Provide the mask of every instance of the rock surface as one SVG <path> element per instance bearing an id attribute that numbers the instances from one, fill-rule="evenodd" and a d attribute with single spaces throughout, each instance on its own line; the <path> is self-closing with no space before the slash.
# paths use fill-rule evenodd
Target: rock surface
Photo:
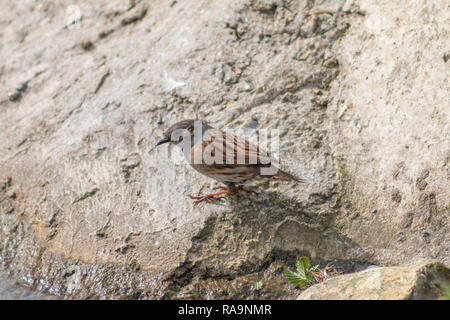
<path id="1" fill-rule="evenodd" d="M 330 94 L 333 98 L 327 111 L 330 121 L 330 146 L 336 159 L 343 159 L 338 165 L 344 196 L 343 208 L 336 220 L 339 229 L 367 250 L 373 252 L 376 259 L 384 264 L 399 264 L 409 262 L 413 257 L 435 258 L 450 264 L 450 177 L 449 173 L 450 107 L 450 65 L 443 57 L 450 48 L 445 39 L 450 38 L 448 2 L 442 1 L 432 1 L 424 5 L 410 0 L 401 4 L 390 1 L 358 1 L 358 10 L 349 0 L 343 7 L 343 11 L 359 10 L 365 14 L 354 20 L 346 35 L 335 47 L 340 65 L 340 76 L 333 84 Z"/>
<path id="2" fill-rule="evenodd" d="M 199 1 L 85 1 L 75 5 L 70 2 L 10 2 L 2 8 L 1 25 L 0 108 L 0 259 L 2 266 L 34 288 L 70 298 L 295 298 L 297 293 L 282 276 L 283 265 L 293 265 L 298 257 L 305 254 L 321 265 L 331 262 L 343 272 L 357 271 L 371 264 L 385 265 L 402 263 L 416 256 L 435 258 L 450 264 L 449 214 L 448 85 L 449 66 L 442 55 L 448 54 L 445 1 L 425 6 L 414 2 L 397 7 L 387 1 L 373 6 L 367 1 L 320 1 Z M 260 195 L 239 197 L 194 208 L 189 195 L 213 189 L 219 185 L 189 168 L 174 148 L 152 148 L 165 129 L 177 120 L 196 117 L 204 119 L 219 128 L 252 136 L 255 129 L 278 130 L 280 138 L 279 155 L 283 168 L 307 180 L 306 185 L 276 184 L 254 185 Z M 264 284 L 260 290 L 253 289 L 259 280 Z M 23 19 L 11 19 L 11 12 Z"/>
<path id="3" fill-rule="evenodd" d="M 12 280 L 2 273 L 0 273 L 0 300 L 52 300 L 56 297 L 46 294 L 44 294 L 30 290 L 18 285 Z"/>
<path id="4" fill-rule="evenodd" d="M 311 287 L 302 292 L 298 298 L 300 300 L 328 300 L 345 299 L 376 300 L 436 299 L 442 297 L 445 288 L 450 285 L 450 270 L 440 263 L 432 260 L 422 260 L 413 265 L 407 266 L 370 268 L 360 272 L 334 277 Z"/>

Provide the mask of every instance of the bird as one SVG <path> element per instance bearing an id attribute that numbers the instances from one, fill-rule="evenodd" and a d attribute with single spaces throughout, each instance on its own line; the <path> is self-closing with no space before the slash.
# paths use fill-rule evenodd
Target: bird
<path id="1" fill-rule="evenodd" d="M 275 180 L 292 181 L 304 184 L 304 180 L 282 170 L 278 168 L 278 160 L 256 144 L 250 143 L 248 139 L 239 137 L 213 127 L 204 121 L 190 119 L 180 121 L 169 127 L 163 134 L 163 138 L 157 142 L 155 148 L 163 144 L 169 143 L 181 147 L 187 161 L 195 170 L 224 184 L 220 187 L 223 191 L 196 196 L 191 195 L 196 205 L 206 200 L 219 200 L 225 195 L 234 194 L 240 191 L 251 193 L 257 193 L 246 189 L 242 186 L 249 180 Z"/>

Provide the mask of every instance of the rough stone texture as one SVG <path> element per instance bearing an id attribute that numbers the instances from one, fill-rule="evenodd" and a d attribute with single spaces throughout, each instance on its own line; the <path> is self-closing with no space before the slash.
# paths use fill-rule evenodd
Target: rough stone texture
<path id="1" fill-rule="evenodd" d="M 449 169 L 450 151 L 449 145 L 450 137 L 450 65 L 443 57 L 450 49 L 448 41 L 450 34 L 450 12 L 446 1 L 431 1 L 426 4 L 413 1 L 402 3 L 391 1 L 382 1 L 375 4 L 371 1 L 358 1 L 359 9 L 350 0 L 342 7 L 344 11 L 364 13 L 358 18 L 353 20 L 348 32 L 335 47 L 340 66 L 340 74 L 330 90 L 331 101 L 327 113 L 330 118 L 330 146 L 336 159 L 343 159 L 338 165 L 345 198 L 343 209 L 336 220 L 339 229 L 368 251 L 373 252 L 376 260 L 384 264 L 398 264 L 408 262 L 413 257 L 431 257 L 450 264 L 450 173 Z"/>
<path id="2" fill-rule="evenodd" d="M 57 297 L 47 294 L 43 294 L 23 287 L 19 285 L 14 281 L 8 278 L 6 274 L 0 273 L 0 300 L 51 300 Z"/>
<path id="3" fill-rule="evenodd" d="M 380 267 L 372 268 L 359 272 L 335 277 L 313 286 L 302 292 L 298 298 L 300 300 L 354 299 L 365 300 L 391 300 L 422 299 L 436 299 L 441 297 L 446 287 L 450 285 L 450 270 L 440 263 L 432 260 L 422 260 L 413 265 L 394 267 Z"/>
<path id="4" fill-rule="evenodd" d="M 190 1 L 81 1 L 75 6 L 69 1 L 43 1 L 8 2 L 1 9 L 0 119 L 0 259 L 2 266 L 34 288 L 68 298 L 295 298 L 298 292 L 283 279 L 283 265 L 293 265 L 300 255 L 308 255 L 317 263 L 333 262 L 343 272 L 357 271 L 369 264 L 396 264 L 419 255 L 449 262 L 448 171 L 448 89 L 448 62 L 444 62 L 446 29 L 443 0 L 426 9 L 415 3 L 395 10 L 389 2 L 373 6 L 340 1 Z M 281 141 L 279 155 L 283 168 L 307 180 L 306 185 L 276 184 L 255 185 L 260 195 L 228 199 L 194 208 L 188 194 L 212 190 L 217 184 L 186 166 L 177 150 L 165 147 L 152 149 L 164 129 L 177 120 L 195 117 L 203 118 L 216 127 L 252 136 L 254 129 L 278 129 Z M 386 13 L 397 19 L 373 31 L 366 24 L 374 19 L 384 19 Z M 258 280 L 264 282 L 261 290 L 252 289 Z"/>

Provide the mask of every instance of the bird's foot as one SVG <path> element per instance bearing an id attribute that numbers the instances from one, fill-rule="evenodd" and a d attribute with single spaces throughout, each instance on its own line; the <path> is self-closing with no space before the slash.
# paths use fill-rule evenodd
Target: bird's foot
<path id="1" fill-rule="evenodd" d="M 231 188 L 227 186 L 220 186 L 220 188 L 226 190 L 224 191 L 223 191 L 211 193 L 205 194 L 207 195 L 196 196 L 190 195 L 191 199 L 195 199 L 195 206 L 204 201 L 217 200 L 218 200 L 222 199 L 221 195 L 233 194 L 237 193 L 239 191 L 243 191 L 249 193 L 257 194 L 257 192 L 250 190 L 245 189 L 242 184 L 238 186 L 235 186 Z"/>
<path id="2" fill-rule="evenodd" d="M 218 200 L 222 199 L 221 195 L 225 195 L 230 193 L 230 191 L 221 191 L 219 192 L 215 192 L 200 196 L 196 196 L 190 195 L 191 199 L 196 199 L 195 204 L 196 205 L 197 205 L 202 202 L 208 200 Z"/>
<path id="3" fill-rule="evenodd" d="M 236 186 L 230 190 L 231 189 L 227 186 L 220 186 L 221 189 L 228 190 L 230 194 L 231 193 L 237 193 L 239 191 L 243 191 L 247 193 L 259 194 L 256 191 L 250 190 L 245 189 L 243 185 L 239 185 L 237 186 Z"/>

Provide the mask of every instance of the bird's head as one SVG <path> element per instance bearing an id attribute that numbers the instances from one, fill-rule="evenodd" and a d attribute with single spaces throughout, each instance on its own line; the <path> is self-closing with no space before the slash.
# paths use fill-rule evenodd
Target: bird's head
<path id="1" fill-rule="evenodd" d="M 165 131 L 163 137 L 156 145 L 157 146 L 166 143 L 172 143 L 176 145 L 183 141 L 184 138 L 189 138 L 193 143 L 195 135 L 200 134 L 200 138 L 205 131 L 211 127 L 206 123 L 199 120 L 184 120 L 174 124 Z"/>

